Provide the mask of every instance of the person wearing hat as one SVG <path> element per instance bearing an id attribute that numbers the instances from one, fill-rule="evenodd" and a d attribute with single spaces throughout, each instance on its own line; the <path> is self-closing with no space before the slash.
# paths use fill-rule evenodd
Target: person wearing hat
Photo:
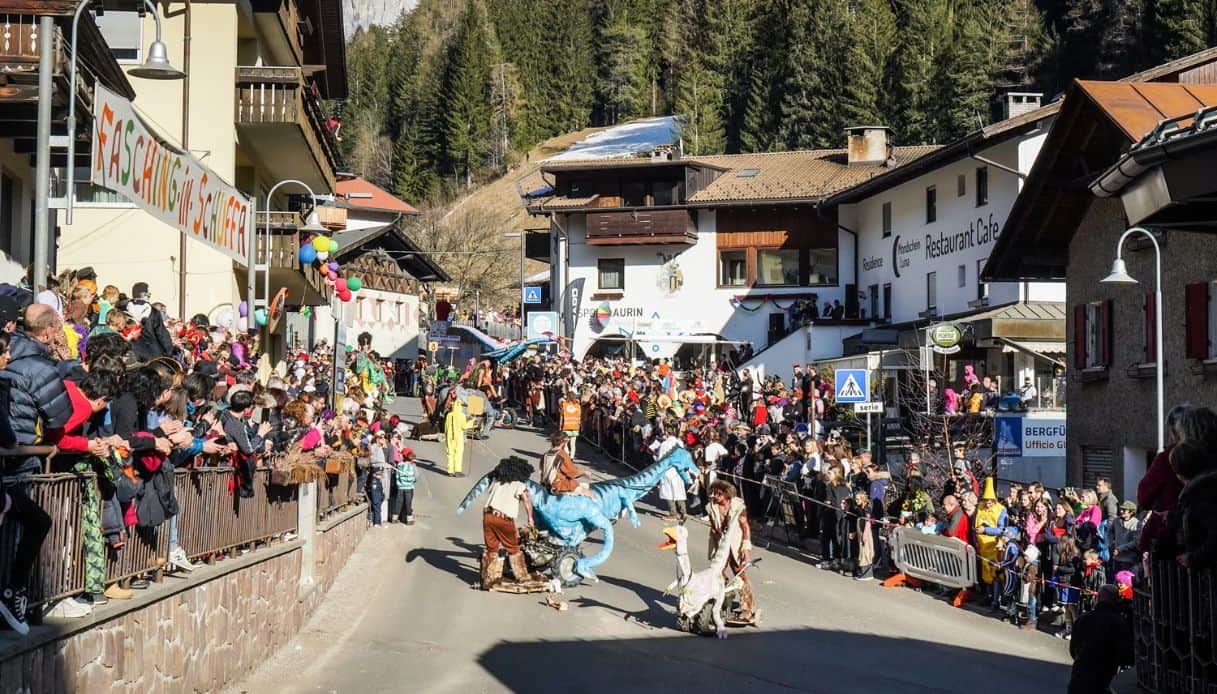
<path id="1" fill-rule="evenodd" d="M 1131 569 L 1139 564 L 1141 555 L 1137 548 L 1141 535 L 1141 520 L 1137 515 L 1138 507 L 1135 501 L 1127 500 L 1119 505 L 1118 518 L 1108 522 L 1108 545 L 1111 550 L 1111 563 L 1114 570 L 1112 575 L 1120 571 Z"/>
<path id="2" fill-rule="evenodd" d="M 994 477 L 987 477 L 985 481 L 984 489 L 975 518 L 975 527 L 977 552 L 981 559 L 981 584 L 992 587 L 995 576 L 995 563 L 998 558 L 998 537 L 1003 534 L 1008 524 L 1008 511 L 999 501 L 995 491 Z"/>
<path id="3" fill-rule="evenodd" d="M 1026 622 L 1020 626 L 1025 630 L 1036 630 L 1038 626 L 1038 602 L 1041 579 L 1040 580 L 1039 549 L 1032 543 L 1024 550 L 1022 555 L 1016 564 L 1016 574 L 1019 579 L 1019 590 L 1017 599 L 1011 601 L 1007 610 L 1008 618 L 1012 624 L 1018 624 L 1018 612 L 1021 607 L 1025 612 Z"/>
<path id="4" fill-rule="evenodd" d="M 541 481 L 552 494 L 577 494 L 593 497 L 588 484 L 579 482 L 578 478 L 584 476 L 567 451 L 567 447 L 571 441 L 566 432 L 559 430 L 551 433 L 549 437 L 551 448 L 542 456 L 541 473 Z"/>
<path id="5" fill-rule="evenodd" d="M 464 405 L 459 398 L 454 398 L 448 413 L 444 421 L 444 433 L 446 446 L 447 464 L 447 472 L 449 476 L 464 476 L 462 468 L 466 431 L 474 426 L 475 422 L 466 417 Z"/>

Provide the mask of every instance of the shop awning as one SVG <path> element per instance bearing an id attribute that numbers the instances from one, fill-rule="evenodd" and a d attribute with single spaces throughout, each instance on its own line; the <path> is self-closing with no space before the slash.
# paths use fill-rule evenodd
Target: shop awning
<path id="1" fill-rule="evenodd" d="M 1018 341 L 1000 337 L 996 339 L 1003 345 L 1003 352 L 1022 352 L 1054 365 L 1065 366 L 1063 359 L 1058 359 L 1055 355 L 1063 356 L 1066 352 L 1066 346 L 1064 342 L 1050 341 Z"/>

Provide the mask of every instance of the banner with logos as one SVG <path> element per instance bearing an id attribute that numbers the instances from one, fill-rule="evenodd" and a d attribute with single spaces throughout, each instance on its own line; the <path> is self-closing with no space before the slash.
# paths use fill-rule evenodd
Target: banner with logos
<path id="1" fill-rule="evenodd" d="M 1065 457 L 1067 452 L 1066 443 L 1066 422 L 1063 416 L 1053 417 L 1011 416 L 995 416 L 994 429 L 994 454 L 998 456 L 1021 457 Z"/>
<path id="2" fill-rule="evenodd" d="M 585 279 L 581 277 L 569 282 L 563 295 L 561 304 L 563 313 L 563 334 L 567 337 L 573 337 L 576 331 L 578 318 L 581 309 Z"/>
<path id="3" fill-rule="evenodd" d="M 131 202 L 182 233 L 223 253 L 244 266 L 252 239 L 246 234 L 252 223 L 255 209 L 251 200 L 190 154 L 174 147 L 153 131 L 136 113 L 128 100 L 97 84 L 90 181 L 95 185 L 120 193 Z"/>

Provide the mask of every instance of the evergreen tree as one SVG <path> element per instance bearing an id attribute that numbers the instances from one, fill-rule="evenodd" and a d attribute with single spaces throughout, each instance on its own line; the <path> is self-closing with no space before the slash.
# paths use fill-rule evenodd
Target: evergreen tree
<path id="1" fill-rule="evenodd" d="M 892 58 L 893 86 L 892 118 L 897 137 L 904 144 L 928 143 L 936 141 L 936 126 L 933 115 L 936 67 L 947 49 L 951 38 L 950 0 L 896 0 L 897 17 L 902 30 L 899 44 Z"/>
<path id="2" fill-rule="evenodd" d="M 932 140 L 945 143 L 984 125 L 989 108 L 992 91 L 991 75 L 993 71 L 992 54 L 988 49 L 990 33 L 983 17 L 983 8 L 977 4 L 988 0 L 959 0 L 948 14 L 950 38 L 945 47 L 937 53 L 933 79 L 932 102 L 928 105 L 933 121 Z"/>
<path id="3" fill-rule="evenodd" d="M 756 4 L 756 14 L 751 23 L 754 35 L 753 48 L 750 54 L 746 97 L 739 138 L 741 151 L 750 152 L 772 151 L 781 147 L 778 135 L 782 97 L 788 70 L 788 63 L 785 55 L 789 48 L 789 25 L 786 18 L 794 0 L 772 0 Z"/>
<path id="4" fill-rule="evenodd" d="M 890 108 L 890 68 L 898 34 L 895 15 L 888 0 L 858 0 L 850 9 L 852 17 L 845 30 L 845 52 L 843 66 L 841 101 L 841 117 L 846 126 L 869 124 L 889 125 L 891 121 Z"/>
<path id="5" fill-rule="evenodd" d="M 699 60 L 695 59 L 685 67 L 679 83 L 680 87 L 676 103 L 676 113 L 681 117 L 680 126 L 681 136 L 686 153 L 694 155 L 720 154 L 726 144 L 722 117 L 723 99 L 723 88 L 721 76 L 703 66 Z"/>
<path id="6" fill-rule="evenodd" d="M 1150 0 L 1146 18 L 1149 37 L 1148 45 L 1151 49 L 1150 55 L 1154 63 L 1165 62 L 1203 50 L 1208 44 L 1209 37 L 1206 33 L 1207 16 L 1212 3 L 1201 0 Z"/>
<path id="7" fill-rule="evenodd" d="M 643 27 L 630 22 L 627 14 L 611 18 L 610 23 L 600 31 L 597 43 L 601 57 L 598 61 L 600 72 L 597 88 L 598 103 L 602 124 L 611 125 L 623 120 L 643 114 L 647 109 L 647 84 L 646 63 L 648 51 L 645 44 L 647 36 Z"/>
<path id="8" fill-rule="evenodd" d="M 489 126 L 491 119 L 490 86 L 491 52 L 489 47 L 485 15 L 480 0 L 470 0 L 463 15 L 451 52 L 444 88 L 445 136 L 445 157 L 448 169 L 464 179 L 466 188 L 472 186 L 474 173 L 484 165 L 490 149 Z"/>

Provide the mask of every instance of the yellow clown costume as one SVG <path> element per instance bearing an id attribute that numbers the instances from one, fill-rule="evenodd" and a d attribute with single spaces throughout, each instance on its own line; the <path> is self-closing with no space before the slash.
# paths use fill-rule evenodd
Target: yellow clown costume
<path id="1" fill-rule="evenodd" d="M 985 480 L 981 502 L 976 513 L 975 523 L 977 551 L 982 560 L 981 565 L 981 581 L 986 584 L 992 584 L 996 573 L 995 566 L 997 559 L 997 538 L 1006 531 L 1008 520 L 1007 510 L 999 501 L 995 493 L 994 478 L 990 477 Z"/>
<path id="2" fill-rule="evenodd" d="M 449 475 L 461 474 L 466 431 L 474 425 L 466 416 L 464 410 L 464 404 L 457 398 L 453 402 L 445 421 L 444 429 L 447 459 L 447 471 Z"/>

